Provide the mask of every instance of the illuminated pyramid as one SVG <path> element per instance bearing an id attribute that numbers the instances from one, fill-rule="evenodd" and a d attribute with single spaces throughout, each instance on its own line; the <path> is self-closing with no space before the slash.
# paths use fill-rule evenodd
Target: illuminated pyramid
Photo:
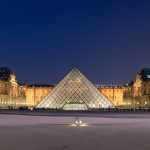
<path id="1" fill-rule="evenodd" d="M 59 83 L 36 107 L 36 108 L 55 109 L 75 110 L 83 110 L 94 109 L 103 108 L 114 107 L 114 105 L 97 89 L 81 72 L 76 68 L 74 68 L 67 76 L 61 81 Z"/>

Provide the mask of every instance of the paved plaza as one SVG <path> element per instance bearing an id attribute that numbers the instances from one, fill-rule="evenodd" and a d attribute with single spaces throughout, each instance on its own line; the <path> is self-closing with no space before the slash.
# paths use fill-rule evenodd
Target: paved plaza
<path id="1" fill-rule="evenodd" d="M 150 150 L 150 114 L 133 114 L 135 113 L 127 115 L 121 114 L 106 114 L 94 116 L 90 115 L 84 116 L 83 115 L 78 118 L 84 122 L 83 126 L 74 126 L 74 122 L 76 119 L 76 115 L 68 116 L 40 116 L 24 115 L 20 115 L 0 114 L 0 150 Z"/>

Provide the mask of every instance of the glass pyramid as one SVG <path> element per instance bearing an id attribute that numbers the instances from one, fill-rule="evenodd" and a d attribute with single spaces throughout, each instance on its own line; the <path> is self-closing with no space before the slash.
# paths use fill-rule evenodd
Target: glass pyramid
<path id="1" fill-rule="evenodd" d="M 114 107 L 114 105 L 97 89 L 81 72 L 76 68 L 75 68 L 69 72 L 63 80 L 59 82 L 59 83 L 36 107 L 36 108 L 55 109 L 75 110 L 83 110 L 94 109 L 103 108 Z"/>

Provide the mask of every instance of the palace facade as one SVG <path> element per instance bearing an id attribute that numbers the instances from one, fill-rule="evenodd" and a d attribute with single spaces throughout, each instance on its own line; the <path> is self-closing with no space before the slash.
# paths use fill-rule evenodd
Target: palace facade
<path id="1" fill-rule="evenodd" d="M 34 107 L 41 102 L 42 99 L 47 95 L 53 91 L 54 87 L 53 85 L 43 84 L 36 84 L 32 85 L 28 84 L 22 84 L 17 81 L 15 73 L 8 68 L 6 67 L 0 67 L 0 108 L 13 108 L 26 107 L 30 108 Z M 96 86 L 99 91 L 117 107 L 132 108 L 144 107 L 145 108 L 150 108 L 150 68 L 144 68 L 137 74 L 134 81 L 128 84 L 114 85 L 100 85 Z"/>
<path id="2" fill-rule="evenodd" d="M 51 85 L 47 85 L 43 84 L 39 85 L 35 84 L 35 85 L 22 84 L 18 82 L 17 82 L 15 73 L 10 70 L 9 68 L 5 67 L 0 67 L 0 108 L 10 108 L 27 107 L 33 107 L 37 105 L 43 97 L 47 95 L 53 88 L 53 86 Z"/>
<path id="3" fill-rule="evenodd" d="M 126 105 L 126 107 L 131 107 L 138 108 L 136 107 L 150 108 L 150 68 L 144 68 L 139 72 L 137 73 L 135 78 L 134 81 L 132 81 L 128 84 L 123 87 L 125 87 L 124 94 L 124 105 Z"/>
<path id="4" fill-rule="evenodd" d="M 124 105 L 123 97 L 124 93 L 124 87 L 122 85 L 116 86 L 118 85 L 100 85 L 99 87 L 98 85 L 98 90 L 104 94 L 115 106 L 119 106 L 120 107 Z"/>

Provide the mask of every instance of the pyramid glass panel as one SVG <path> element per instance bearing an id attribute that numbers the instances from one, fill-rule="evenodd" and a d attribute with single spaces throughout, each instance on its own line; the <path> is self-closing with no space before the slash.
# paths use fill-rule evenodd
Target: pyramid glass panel
<path id="1" fill-rule="evenodd" d="M 56 109 L 75 110 L 84 110 L 93 109 L 106 108 L 111 107 L 109 108 L 114 108 L 114 105 L 97 89 L 81 72 L 76 68 L 74 68 L 63 80 L 59 82 L 59 83 L 36 107 L 37 108 Z"/>

